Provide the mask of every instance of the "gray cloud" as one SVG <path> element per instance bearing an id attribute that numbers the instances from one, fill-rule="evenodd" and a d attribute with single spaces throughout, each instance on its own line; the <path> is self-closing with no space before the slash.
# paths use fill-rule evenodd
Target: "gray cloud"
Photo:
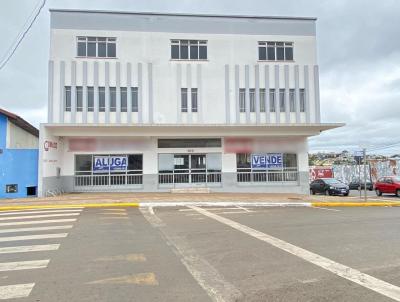
<path id="1" fill-rule="evenodd" d="M 150 0 L 144 1 L 116 0 L 48 0 L 47 6 L 7 67 L 0 72 L 0 106 L 16 112 L 36 125 L 46 121 L 47 87 L 47 64 L 49 49 L 49 7 L 151 11 L 244 14 L 312 16 L 318 17 L 317 29 L 318 35 L 318 55 L 321 79 L 321 105 L 323 122 L 345 122 L 348 126 L 327 132 L 310 139 L 310 150 L 336 150 L 356 148 L 361 145 L 380 146 L 400 141 L 396 129 L 400 129 L 400 57 L 400 40 L 396 38 L 400 35 L 400 19 L 398 15 L 400 8 L 400 2 L 396 0 L 375 1 L 355 0 L 320 1 L 304 0 L 285 0 L 279 1 L 247 0 L 245 8 L 241 0 L 185 0 L 175 1 Z M 0 1 L 0 17 L 3 33 L 0 48 L 0 56 L 4 53 L 22 26 L 37 2 L 29 0 Z M 400 153 L 399 147 L 383 151 Z"/>

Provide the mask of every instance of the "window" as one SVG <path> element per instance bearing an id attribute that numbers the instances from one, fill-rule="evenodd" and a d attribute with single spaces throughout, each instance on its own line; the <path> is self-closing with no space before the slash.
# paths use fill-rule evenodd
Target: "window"
<path id="1" fill-rule="evenodd" d="M 258 44 L 259 56 L 259 60 L 280 61 L 293 61 L 293 42 L 269 42 L 259 41 Z"/>
<path id="2" fill-rule="evenodd" d="M 188 112 L 188 103 L 187 88 L 181 88 L 181 112 Z"/>
<path id="3" fill-rule="evenodd" d="M 6 193 L 17 193 L 18 191 L 18 184 L 7 184 L 6 187 Z"/>
<path id="4" fill-rule="evenodd" d="M 255 101 L 255 89 L 249 89 L 250 106 L 250 112 L 255 112 L 256 110 L 255 111 L 256 106 Z"/>
<path id="5" fill-rule="evenodd" d="M 295 89 L 290 89 L 289 92 L 289 100 L 290 108 L 290 112 L 294 112 L 296 111 L 295 96 Z"/>
<path id="6" fill-rule="evenodd" d="M 171 40 L 171 59 L 184 60 L 190 59 L 191 60 L 207 60 L 207 41 L 201 40 Z"/>
<path id="7" fill-rule="evenodd" d="M 88 108 L 88 112 L 93 112 L 94 110 L 94 87 L 87 87 L 87 96 Z"/>
<path id="8" fill-rule="evenodd" d="M 87 57 L 108 58 L 112 58 L 116 57 L 116 38 L 108 37 L 77 37 L 77 57 Z"/>
<path id="9" fill-rule="evenodd" d="M 276 112 L 276 108 L 275 93 L 275 89 L 270 89 L 269 91 L 270 107 L 270 112 Z"/>
<path id="10" fill-rule="evenodd" d="M 71 87 L 69 86 L 65 86 L 65 111 L 70 112 L 71 110 Z"/>
<path id="11" fill-rule="evenodd" d="M 158 142 L 158 148 L 198 148 L 217 147 L 221 147 L 221 139 L 217 138 L 209 138 L 207 139 L 159 139 Z"/>
<path id="12" fill-rule="evenodd" d="M 121 87 L 120 90 L 120 100 L 121 108 L 121 112 L 127 112 L 127 88 L 125 87 Z"/>
<path id="13" fill-rule="evenodd" d="M 192 112 L 198 112 L 198 89 L 196 88 L 192 88 L 191 91 L 191 102 Z"/>
<path id="14" fill-rule="evenodd" d="M 279 100 L 280 112 L 285 112 L 285 89 L 279 89 Z"/>
<path id="15" fill-rule="evenodd" d="M 246 93 L 244 88 L 240 88 L 239 91 L 239 111 L 241 112 L 245 112 L 246 110 L 246 100 L 245 102 L 246 97 Z"/>
<path id="16" fill-rule="evenodd" d="M 100 87 L 98 88 L 99 98 L 99 112 L 105 112 L 105 87 Z"/>
<path id="17" fill-rule="evenodd" d="M 261 88 L 259 93 L 260 99 L 260 112 L 266 112 L 266 90 L 263 88 Z"/>
<path id="18" fill-rule="evenodd" d="M 306 111 L 305 108 L 306 110 L 305 101 L 305 89 L 300 89 L 299 93 L 300 101 L 300 112 L 304 112 Z"/>
<path id="19" fill-rule="evenodd" d="M 77 86 L 76 89 L 76 111 L 78 112 L 82 112 L 83 110 L 83 87 L 81 86 Z"/>
<path id="20" fill-rule="evenodd" d="M 138 112 L 138 87 L 132 87 L 131 90 L 132 109 L 132 112 Z"/>
<path id="21" fill-rule="evenodd" d="M 116 112 L 116 87 L 110 87 L 109 90 L 109 94 L 110 108 L 110 112 Z"/>

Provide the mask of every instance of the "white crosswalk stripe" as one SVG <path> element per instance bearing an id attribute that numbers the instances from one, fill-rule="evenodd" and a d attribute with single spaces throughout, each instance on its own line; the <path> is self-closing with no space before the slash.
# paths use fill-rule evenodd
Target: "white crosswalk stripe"
<path id="1" fill-rule="evenodd" d="M 48 208 L 21 210 L 0 211 L 0 251 L 0 255 L 11 255 L 13 262 L 0 262 L 0 280 L 2 284 L 0 287 L 0 300 L 8 300 L 28 297 L 31 293 L 36 283 L 7 284 L 8 277 L 15 271 L 43 269 L 47 268 L 49 263 L 50 259 L 43 259 L 48 258 L 49 252 L 59 250 L 60 244 L 53 241 L 68 237 L 68 232 L 58 233 L 51 233 L 51 231 L 60 230 L 69 230 L 73 228 L 73 223 L 77 221 L 77 216 L 79 216 L 83 210 L 82 208 L 54 208 L 50 207 Z M 44 240 L 43 244 L 28 245 L 30 240 Z M 47 256 L 39 260 L 35 260 L 43 254 Z M 28 244 L 23 245 L 27 240 Z M 28 282 L 33 280 L 23 280 Z M 26 233 L 20 235 L 17 233 Z M 9 242 L 14 244 L 10 246 Z M 7 245 L 1 246 L 3 243 Z M 6 272 L 6 276 L 2 275 Z"/>
<path id="2" fill-rule="evenodd" d="M 52 230 L 69 229 L 73 227 L 72 225 L 63 225 L 59 226 L 54 226 L 40 227 L 22 228 L 4 229 L 0 229 L 0 234 L 9 233 L 26 232 L 43 231 Z"/>
<path id="3" fill-rule="evenodd" d="M 9 217 L 0 217 L 0 220 L 17 220 L 28 219 L 45 218 L 50 217 L 73 216 L 77 216 L 81 214 L 79 213 L 60 213 L 58 214 L 54 214 L 36 215 L 27 216 Z"/>

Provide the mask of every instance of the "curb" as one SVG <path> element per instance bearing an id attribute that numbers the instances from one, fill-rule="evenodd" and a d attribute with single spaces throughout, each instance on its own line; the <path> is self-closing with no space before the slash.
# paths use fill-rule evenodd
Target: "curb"
<path id="1" fill-rule="evenodd" d="M 0 206 L 0 211 L 13 210 L 19 210 L 40 209 L 45 209 L 76 208 L 98 208 L 119 207 L 139 207 L 139 203 L 99 203 L 95 204 L 74 204 L 52 205 L 29 205 L 23 206 L 25 205 L 17 206 Z"/>
<path id="2" fill-rule="evenodd" d="M 316 207 L 396 207 L 400 206 L 400 202 L 311 202 L 311 206 Z"/>

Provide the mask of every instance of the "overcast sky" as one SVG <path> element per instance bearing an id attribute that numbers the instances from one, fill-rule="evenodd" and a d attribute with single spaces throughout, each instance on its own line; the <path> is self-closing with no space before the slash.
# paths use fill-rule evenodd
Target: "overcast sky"
<path id="1" fill-rule="evenodd" d="M 16 113 L 36 126 L 47 120 L 47 63 L 49 51 L 49 8 L 70 8 L 142 11 L 272 15 L 317 17 L 317 39 L 320 70 L 321 106 L 322 122 L 345 122 L 346 127 L 326 132 L 319 136 L 310 139 L 310 151 L 330 151 L 353 150 L 363 146 L 370 148 L 399 143 L 396 147 L 376 151 L 380 153 L 400 153 L 400 37 L 400 0 L 367 1 L 363 0 L 282 0 L 278 1 L 256 0 L 177 0 L 48 0 L 45 8 L 11 60 L 4 69 L 0 71 L 0 107 Z M 37 4 L 38 0 L 21 0 L 7 1 L 1 0 L 0 5 L 0 23 L 2 34 L 0 46 L 0 60 L 10 46 Z"/>

